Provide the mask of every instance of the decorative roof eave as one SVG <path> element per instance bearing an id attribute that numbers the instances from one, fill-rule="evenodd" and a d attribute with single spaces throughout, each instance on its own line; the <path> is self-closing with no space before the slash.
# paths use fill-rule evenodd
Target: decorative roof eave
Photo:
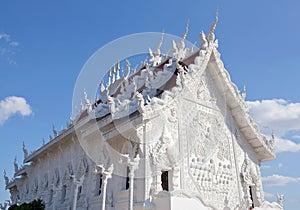
<path id="1" fill-rule="evenodd" d="M 11 188 L 17 187 L 16 180 L 14 179 L 8 183 L 5 187 L 6 191 L 8 189 L 13 189 Z"/>
<path id="2" fill-rule="evenodd" d="M 50 141 L 46 144 L 41 147 L 29 155 L 24 159 L 24 163 L 28 163 L 37 159 L 38 159 L 38 157 L 42 155 L 47 151 L 48 151 L 52 148 L 53 148 L 58 145 L 58 144 L 64 142 L 61 140 L 65 140 L 68 138 L 65 138 L 73 133 L 74 133 L 74 126 L 72 126 L 67 129 L 67 130 L 63 132 L 52 140 Z"/>
<path id="3" fill-rule="evenodd" d="M 260 161 L 272 160 L 276 158 L 274 150 L 264 135 L 260 132 L 258 127 L 251 117 L 248 113 L 248 108 L 237 87 L 231 80 L 229 74 L 225 68 L 223 63 L 220 58 L 220 54 L 215 47 L 212 51 L 213 57 L 212 58 L 217 67 L 215 69 L 217 74 L 220 78 L 221 83 L 224 88 L 225 92 L 226 100 L 227 104 L 231 110 L 233 118 L 234 118 L 241 133 L 242 133 L 257 155 Z"/>
<path id="4" fill-rule="evenodd" d="M 19 170 L 15 172 L 14 176 L 16 177 L 17 176 L 23 176 L 27 174 L 26 171 L 26 169 L 24 169 L 28 166 L 25 165 L 23 166 L 19 169 Z"/>

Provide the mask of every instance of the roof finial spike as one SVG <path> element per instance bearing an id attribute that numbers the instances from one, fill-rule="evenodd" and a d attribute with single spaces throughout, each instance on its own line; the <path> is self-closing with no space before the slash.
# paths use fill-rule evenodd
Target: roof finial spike
<path id="1" fill-rule="evenodd" d="M 28 150 L 26 148 L 25 143 L 23 140 L 22 149 L 24 154 L 24 158 L 25 160 L 28 156 Z"/>
<path id="2" fill-rule="evenodd" d="M 218 17 L 219 15 L 218 8 L 217 6 L 216 13 L 216 18 L 212 25 L 211 25 L 210 29 L 210 33 L 213 34 L 214 34 L 214 32 L 216 28 L 216 26 L 218 22 Z"/>
<path id="3" fill-rule="evenodd" d="M 164 29 L 162 32 L 162 35 L 160 40 L 157 46 L 157 56 L 159 56 L 161 51 L 160 50 L 161 46 L 162 46 L 164 34 Z"/>
<path id="4" fill-rule="evenodd" d="M 243 93 L 241 95 L 244 101 L 246 98 L 246 86 L 244 84 Z"/>
<path id="5" fill-rule="evenodd" d="M 89 108 L 88 109 L 91 107 L 91 103 L 89 99 L 88 98 L 87 93 L 85 88 L 84 90 L 84 96 L 85 104 L 85 108 Z"/>
<path id="6" fill-rule="evenodd" d="M 99 84 L 100 88 L 100 89 L 101 94 L 105 89 L 104 82 L 102 80 Z"/>
<path id="7" fill-rule="evenodd" d="M 183 42 L 185 40 L 188 33 L 189 25 L 189 19 L 188 19 L 186 24 L 186 28 L 185 31 L 182 36 L 181 39 Z"/>
<path id="8" fill-rule="evenodd" d="M 116 65 L 113 65 L 111 69 L 112 79 L 112 85 L 114 83 L 116 79 L 115 80 L 116 76 L 115 74 L 116 72 Z"/>

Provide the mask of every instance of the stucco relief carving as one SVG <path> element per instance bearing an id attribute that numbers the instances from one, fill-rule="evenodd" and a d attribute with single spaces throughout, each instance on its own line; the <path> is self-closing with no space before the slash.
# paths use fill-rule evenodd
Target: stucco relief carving
<path id="1" fill-rule="evenodd" d="M 162 169 L 171 168 L 174 163 L 175 165 L 175 156 L 176 154 L 174 150 L 174 142 L 171 135 L 168 130 L 166 126 L 165 126 L 159 140 L 149 146 L 150 156 L 151 160 L 156 168 Z"/>
<path id="2" fill-rule="evenodd" d="M 215 203 L 221 208 L 225 204 L 218 202 L 218 201 L 229 195 L 235 185 L 235 181 L 230 153 L 230 148 L 229 141 L 225 127 L 223 123 L 222 115 L 220 114 L 205 112 L 198 107 L 198 113 L 186 124 L 187 134 L 187 139 L 189 143 L 190 150 L 189 165 L 189 175 L 192 177 L 193 183 L 200 194 L 202 199 L 207 202 L 212 204 Z"/>
<path id="3" fill-rule="evenodd" d="M 60 176 L 59 169 L 55 169 L 52 180 L 52 184 L 56 186 L 59 184 L 60 180 Z"/>
<path id="4" fill-rule="evenodd" d="M 43 190 L 47 189 L 48 185 L 48 174 L 44 174 L 43 181 L 42 182 L 42 186 Z"/>
<path id="5" fill-rule="evenodd" d="M 86 158 L 84 156 L 80 161 L 77 171 L 77 176 L 75 177 L 80 177 L 84 175 L 88 172 L 88 163 Z"/>

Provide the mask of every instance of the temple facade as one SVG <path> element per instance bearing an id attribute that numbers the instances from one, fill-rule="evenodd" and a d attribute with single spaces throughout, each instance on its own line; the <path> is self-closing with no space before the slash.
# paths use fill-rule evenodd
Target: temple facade
<path id="1" fill-rule="evenodd" d="M 85 92 L 85 104 L 71 123 L 61 132 L 54 131 L 54 138 L 29 155 L 24 145 L 24 164 L 20 168 L 15 162 L 15 174 L 11 180 L 5 174 L 6 188 L 10 191 L 12 204 L 18 204 L 31 201 L 38 198 L 43 200 L 47 209 L 88 209 L 125 210 L 129 209 L 178 210 L 214 209 L 219 210 L 248 209 L 253 206 L 257 209 L 282 209 L 281 204 L 265 202 L 260 172 L 261 162 L 275 159 L 274 147 L 274 137 L 268 139 L 261 134 L 258 127 L 249 115 L 245 100 L 246 92 L 241 93 L 232 81 L 221 60 L 217 42 L 214 33 L 217 20 L 212 26 L 208 34 L 200 33 L 200 48 L 194 51 L 185 47 L 184 43 L 187 31 L 182 36 L 180 42 L 173 41 L 171 56 L 161 56 L 159 47 L 149 51 L 149 59 L 138 71 L 131 73 L 131 66 L 127 60 L 125 68 L 126 72 L 120 76 L 120 66 L 116 65 L 114 70 L 100 86 L 100 97 L 92 103 Z"/>

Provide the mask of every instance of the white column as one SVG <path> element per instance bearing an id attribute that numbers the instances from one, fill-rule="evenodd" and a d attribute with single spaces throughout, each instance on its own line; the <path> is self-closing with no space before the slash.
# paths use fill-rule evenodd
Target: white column
<path id="1" fill-rule="evenodd" d="M 74 175 L 70 176 L 73 178 L 73 183 L 75 184 L 74 197 L 72 210 L 76 210 L 77 203 L 78 189 L 81 185 L 82 186 L 84 179 L 84 175 L 77 180 Z"/>
<path id="2" fill-rule="evenodd" d="M 129 210 L 133 210 L 133 193 L 134 175 L 134 171 L 139 168 L 138 167 L 140 159 L 139 154 L 131 161 L 131 160 L 128 153 L 127 155 L 120 155 L 127 159 L 124 162 L 123 160 L 125 159 L 120 159 L 120 163 L 126 165 L 129 169 L 129 199 L 128 208 Z"/>
<path id="3" fill-rule="evenodd" d="M 133 192 L 134 176 L 134 172 L 137 168 L 138 170 L 139 161 L 140 159 L 138 154 L 134 159 L 133 161 L 128 161 L 129 173 L 129 179 L 130 183 L 129 190 L 129 210 L 133 210 Z"/>
<path id="4" fill-rule="evenodd" d="M 113 166 L 113 164 L 106 170 L 103 165 L 97 165 L 97 167 L 101 168 L 103 177 L 102 176 L 103 180 L 103 184 L 102 189 L 103 189 L 102 194 L 102 210 L 105 210 L 106 202 L 106 192 L 108 179 L 112 178 Z"/>

